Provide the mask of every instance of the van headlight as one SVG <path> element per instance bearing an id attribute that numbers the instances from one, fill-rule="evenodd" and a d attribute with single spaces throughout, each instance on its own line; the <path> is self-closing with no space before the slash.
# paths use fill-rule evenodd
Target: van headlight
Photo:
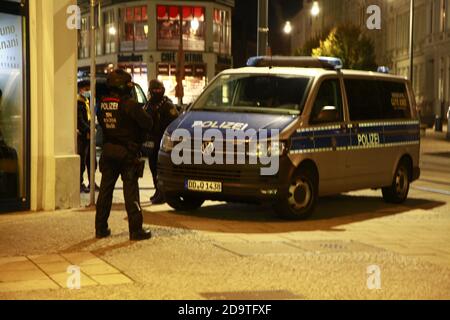
<path id="1" fill-rule="evenodd" d="M 166 132 L 163 137 L 160 148 L 161 148 L 161 151 L 168 153 L 169 153 L 173 150 L 174 146 L 174 144 L 172 140 L 170 135 Z"/>

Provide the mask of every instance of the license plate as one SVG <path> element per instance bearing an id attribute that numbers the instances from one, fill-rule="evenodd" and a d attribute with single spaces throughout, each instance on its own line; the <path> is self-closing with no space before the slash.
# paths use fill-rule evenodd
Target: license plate
<path id="1" fill-rule="evenodd" d="M 222 183 L 218 182 L 201 181 L 193 180 L 187 180 L 186 183 L 186 189 L 190 191 L 199 192 L 220 193 L 222 192 Z"/>

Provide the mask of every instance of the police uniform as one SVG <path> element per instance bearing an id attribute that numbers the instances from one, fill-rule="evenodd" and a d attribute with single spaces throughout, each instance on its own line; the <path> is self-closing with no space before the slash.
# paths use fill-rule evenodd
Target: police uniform
<path id="1" fill-rule="evenodd" d="M 156 191 L 154 196 L 150 199 L 153 204 L 160 204 L 164 203 L 163 196 L 158 187 L 157 178 L 157 169 L 158 155 L 162 138 L 166 129 L 179 115 L 178 111 L 170 99 L 164 95 L 165 93 L 165 89 L 162 83 L 156 80 L 151 80 L 149 87 L 149 92 L 151 97 L 145 108 L 148 114 L 152 117 L 154 125 L 149 138 L 153 145 L 153 148 L 149 154 L 149 163 L 153 178 L 154 184 Z"/>
<path id="2" fill-rule="evenodd" d="M 77 102 L 77 145 L 78 153 L 80 157 L 80 186 L 81 192 L 89 192 L 90 188 L 85 186 L 83 182 L 84 180 L 83 176 L 86 168 L 87 170 L 88 177 L 90 177 L 91 168 L 90 165 L 90 126 L 91 120 L 90 105 L 89 100 L 84 96 L 78 93 Z M 97 167 L 97 161 L 95 157 L 95 170 Z M 95 186 L 96 192 L 98 189 L 97 184 Z"/>
<path id="3" fill-rule="evenodd" d="M 98 112 L 98 120 L 103 130 L 104 140 L 103 150 L 100 161 L 100 169 L 102 176 L 99 196 L 97 201 L 96 220 L 96 238 L 108 237 L 112 232 L 108 229 L 108 220 L 112 204 L 113 193 L 117 179 L 121 176 L 123 181 L 125 203 L 129 224 L 130 240 L 142 240 L 151 238 L 151 232 L 142 228 L 143 220 L 140 204 L 138 179 L 141 175 L 139 156 L 140 148 L 145 132 L 151 129 L 153 124 L 151 117 L 132 99 L 130 94 L 133 87 L 130 75 L 122 70 L 116 70 L 108 76 L 107 84 L 110 91 L 110 95 L 102 99 Z"/>

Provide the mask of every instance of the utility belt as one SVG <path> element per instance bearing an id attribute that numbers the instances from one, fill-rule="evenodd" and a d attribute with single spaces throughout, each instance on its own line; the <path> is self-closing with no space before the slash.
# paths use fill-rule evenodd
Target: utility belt
<path id="1" fill-rule="evenodd" d="M 161 138 L 154 136 L 149 136 L 145 139 L 147 140 L 142 144 L 141 151 L 144 156 L 148 157 L 154 154 L 154 152 L 158 152 L 159 148 L 162 138 Z"/>
<path id="2" fill-rule="evenodd" d="M 137 176 L 141 178 L 143 177 L 145 165 L 145 159 L 141 158 L 140 148 L 138 144 L 130 142 L 125 146 L 121 144 L 109 143 L 104 144 L 103 149 L 102 156 L 105 160 L 110 161 L 116 162 L 118 164 L 130 164 L 135 167 Z"/>

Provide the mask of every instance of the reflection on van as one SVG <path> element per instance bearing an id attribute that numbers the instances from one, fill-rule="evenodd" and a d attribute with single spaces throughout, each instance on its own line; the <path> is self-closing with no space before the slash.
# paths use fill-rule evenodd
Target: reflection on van
<path id="1" fill-rule="evenodd" d="M 213 200 L 235 202 L 271 202 L 280 216 L 289 219 L 306 219 L 313 213 L 317 200 L 321 196 L 368 188 L 381 188 L 384 200 L 393 203 L 401 203 L 407 199 L 410 183 L 419 178 L 420 125 L 413 93 L 410 84 L 405 78 L 379 73 L 345 70 L 339 70 L 339 63 L 330 63 L 331 59 L 259 57 L 249 60 L 249 67 L 224 71 L 211 83 L 188 111 L 168 127 L 159 156 L 159 182 L 170 206 L 177 210 L 193 210 L 200 207 L 205 200 Z M 261 164 L 186 164 L 176 165 L 172 160 L 172 151 L 179 142 L 171 137 L 178 129 L 193 133 L 200 123 L 204 131 L 212 128 L 224 132 L 230 127 L 258 130 L 267 129 L 279 129 L 278 143 L 279 169 L 275 175 L 261 176 Z M 207 152 L 211 155 L 216 149 L 234 153 L 228 149 L 216 146 L 218 142 L 239 146 L 248 148 L 248 141 L 213 141 L 192 142 L 192 152 Z"/>

